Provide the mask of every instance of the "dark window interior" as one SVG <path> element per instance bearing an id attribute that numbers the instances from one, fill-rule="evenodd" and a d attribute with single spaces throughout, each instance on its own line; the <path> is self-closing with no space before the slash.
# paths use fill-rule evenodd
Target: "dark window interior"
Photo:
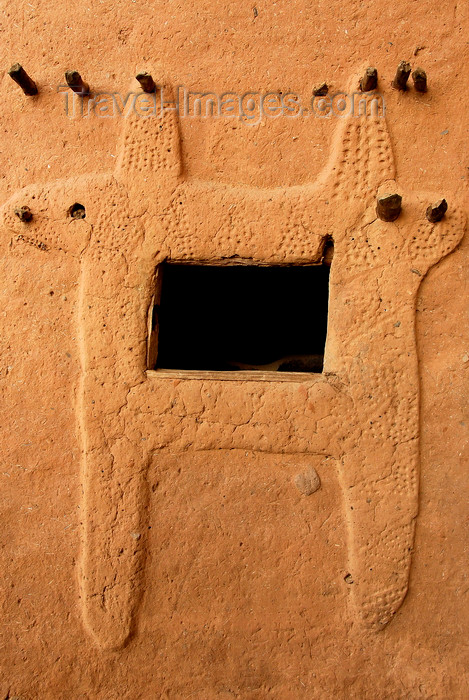
<path id="1" fill-rule="evenodd" d="M 329 266 L 324 264 L 311 266 L 221 266 L 165 264 L 162 270 L 161 302 L 154 309 L 154 326 L 158 326 L 156 368 L 167 369 L 225 371 L 234 370 L 305 372 L 322 372 L 327 325 Z"/>

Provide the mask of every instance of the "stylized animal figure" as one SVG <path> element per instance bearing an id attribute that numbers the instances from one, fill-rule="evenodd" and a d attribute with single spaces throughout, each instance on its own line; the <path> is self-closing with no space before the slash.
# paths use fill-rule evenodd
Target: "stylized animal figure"
<path id="1" fill-rule="evenodd" d="M 425 220 L 426 206 L 442 194 L 403 192 L 403 212 L 396 222 L 386 223 L 376 218 L 376 194 L 397 189 L 392 151 L 384 117 L 349 115 L 338 121 L 328 162 L 314 183 L 299 186 L 262 188 L 197 181 L 183 176 L 177 115 L 172 110 L 148 119 L 132 114 L 125 119 L 116 171 L 105 175 L 85 175 L 17 191 L 0 211 L 3 235 L 45 251 L 56 247 L 80 259 L 79 306 L 76 318 L 82 373 L 76 396 L 76 414 L 82 454 L 83 536 L 79 578 L 86 627 L 102 648 L 116 649 L 128 640 L 141 593 L 146 544 L 142 525 L 146 518 L 145 474 L 148 461 L 161 446 L 172 444 L 176 451 L 182 427 L 192 435 L 192 449 L 248 448 L 263 449 L 257 421 L 236 432 L 218 415 L 220 429 L 215 437 L 194 414 L 166 425 L 163 436 L 153 409 L 163 397 L 166 377 L 147 371 L 148 320 L 156 291 L 158 265 L 165 261 L 217 261 L 237 257 L 263 264 L 320 262 L 326 240 L 334 240 L 334 259 L 331 267 L 328 333 L 323 374 L 291 378 L 291 383 L 302 382 L 310 401 L 328 405 L 322 419 L 312 422 L 299 398 L 286 390 L 282 400 L 290 407 L 285 425 L 263 426 L 277 452 L 328 454 L 338 464 L 349 536 L 348 553 L 356 615 L 371 629 L 381 629 L 393 616 L 406 595 L 418 499 L 419 449 L 419 382 L 415 330 L 415 307 L 418 288 L 429 268 L 455 249 L 464 234 L 465 217 L 451 196 L 446 217 L 434 225 Z M 176 391 L 184 391 L 185 382 L 216 383 L 222 405 L 227 387 L 214 376 L 183 378 Z M 245 377 L 229 382 L 231 397 L 248 391 Z M 267 381 L 261 385 L 265 404 L 279 400 Z M 34 217 L 28 222 L 20 221 L 14 209 L 28 205 Z M 84 207 L 87 217 L 75 220 L 67 213 L 76 202 Z"/>

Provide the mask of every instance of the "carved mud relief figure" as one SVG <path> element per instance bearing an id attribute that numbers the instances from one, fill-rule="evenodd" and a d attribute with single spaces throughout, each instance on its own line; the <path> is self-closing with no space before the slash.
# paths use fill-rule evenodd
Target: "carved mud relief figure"
<path id="1" fill-rule="evenodd" d="M 101 648 L 118 648 L 129 638 L 140 598 L 145 560 L 146 470 L 149 459 L 161 448 L 203 450 L 234 448 L 327 456 L 338 464 L 349 538 L 348 549 L 351 590 L 357 618 L 374 631 L 389 623 L 406 595 L 418 502 L 419 430 L 419 383 L 414 324 L 416 295 L 427 270 L 458 246 L 465 228 L 465 217 L 449 196 L 447 214 L 435 224 L 425 218 L 426 207 L 443 195 L 403 191 L 402 212 L 395 221 L 382 221 L 376 214 L 377 195 L 398 191 L 390 142 L 384 118 L 366 115 L 339 119 L 328 162 L 314 184 L 264 189 L 185 179 L 182 169 L 177 117 L 174 112 L 146 119 L 133 114 L 126 119 L 116 172 L 77 178 L 19 191 L 3 207 L 2 224 L 12 238 L 47 251 L 55 247 L 80 259 L 81 267 L 77 323 L 82 375 L 75 399 L 82 456 L 83 504 L 83 538 L 79 579 L 85 625 Z M 220 395 L 207 426 L 196 410 L 176 419 L 164 404 L 169 378 L 162 373 L 148 371 L 148 316 L 156 291 L 158 266 L 165 262 L 215 262 L 239 257 L 254 265 L 313 264 L 321 262 L 325 241 L 334 240 L 334 258 L 330 275 L 328 333 L 322 374 L 293 374 L 286 380 L 256 382 L 254 376 L 226 382 L 213 376 L 183 378 L 175 390 L 182 398 L 194 382 L 212 387 Z M 262 410 L 282 402 L 286 419 L 270 426 L 254 408 L 252 422 L 233 428 L 226 409 L 250 391 L 262 398 Z M 28 206 L 33 216 L 26 222 L 14 213 Z M 311 403 L 324 407 L 319 416 L 307 411 Z M 71 214 L 74 203 L 81 203 L 79 217 Z M 301 382 L 304 392 L 290 391 Z"/>

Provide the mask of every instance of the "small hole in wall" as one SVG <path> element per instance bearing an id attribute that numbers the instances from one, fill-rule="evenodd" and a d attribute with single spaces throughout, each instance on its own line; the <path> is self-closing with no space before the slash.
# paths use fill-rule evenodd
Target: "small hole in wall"
<path id="1" fill-rule="evenodd" d="M 84 206 L 79 203 L 75 203 L 69 208 L 68 212 L 69 216 L 70 216 L 75 219 L 84 219 L 86 215 L 86 211 Z"/>
<path id="2" fill-rule="evenodd" d="M 325 248 L 322 264 L 299 266 L 288 266 L 181 264 L 166 263 L 158 268 L 159 285 L 149 320 L 149 339 L 148 368 L 170 370 L 279 372 L 322 372 L 327 328 L 329 272 L 333 249 L 331 241 Z"/>

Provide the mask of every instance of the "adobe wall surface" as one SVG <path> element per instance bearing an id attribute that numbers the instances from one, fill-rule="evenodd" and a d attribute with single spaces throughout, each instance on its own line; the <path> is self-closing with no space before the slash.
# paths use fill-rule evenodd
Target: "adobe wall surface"
<path id="1" fill-rule="evenodd" d="M 464 644 L 467 624 L 465 546 L 467 515 L 467 373 L 469 365 L 467 310 L 467 121 L 463 97 L 468 78 L 467 7 L 464 3 L 289 3 L 199 2 L 144 3 L 4 3 L 2 58 L 2 146 L 0 157 L 1 294 L 0 335 L 1 425 L 2 629 L 0 699 L 229 698 L 466 698 Z M 335 242 L 330 277 L 328 333 L 323 374 L 263 376 L 148 372 L 153 306 L 158 304 L 158 269 L 163 262 L 276 265 L 320 264 L 329 241 Z M 142 110 L 107 114 L 65 91 L 63 71 L 77 68 L 96 93 L 141 94 L 134 75 L 146 69 L 173 99 L 181 86 L 193 92 L 295 94 L 308 109 L 313 85 L 328 81 L 330 95 L 355 93 L 366 66 L 376 66 L 386 114 L 256 114 L 258 99 L 254 94 L 254 118 L 199 117 L 168 110 L 142 119 Z M 390 85 L 401 59 L 427 70 L 429 90 L 399 92 Z M 376 216 L 376 196 L 385 192 L 402 194 L 402 214 L 392 223 Z M 6 73 L 19 60 L 38 85 L 39 95 L 27 98 Z M 425 218 L 426 206 L 445 197 L 448 213 L 435 225 Z M 85 219 L 73 219 L 68 211 L 76 201 L 86 207 Z M 33 220 L 20 221 L 14 209 L 28 205 Z"/>

